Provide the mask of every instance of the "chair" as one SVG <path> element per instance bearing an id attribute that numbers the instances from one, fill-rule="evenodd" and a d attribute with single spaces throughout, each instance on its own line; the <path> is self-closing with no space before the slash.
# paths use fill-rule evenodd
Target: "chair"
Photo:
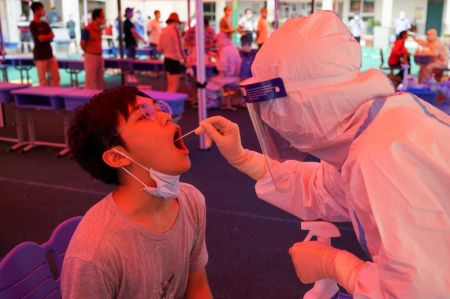
<path id="1" fill-rule="evenodd" d="M 447 68 L 437 68 L 433 69 L 433 74 L 437 82 L 441 82 L 444 76 L 449 72 L 450 72 L 450 68 L 446 67 Z"/>
<path id="2" fill-rule="evenodd" d="M 400 66 L 393 66 L 395 67 L 388 66 L 384 66 L 384 61 L 385 63 L 383 51 L 381 48 L 379 50 L 381 63 L 380 64 L 380 69 L 383 71 L 389 71 L 391 76 L 392 74 L 393 76 L 393 71 L 396 70 L 400 70 L 403 68 Z"/>
<path id="3" fill-rule="evenodd" d="M 389 75 L 388 73 L 387 76 L 391 81 L 393 85 L 397 88 L 397 87 L 401 82 L 399 78 L 392 72 L 395 70 L 402 70 L 402 67 L 400 66 L 393 66 L 395 67 L 388 66 L 384 66 L 384 57 L 383 50 L 381 49 L 379 50 L 381 63 L 380 64 L 380 68 L 383 72 L 388 71 L 389 71 Z"/>
<path id="4" fill-rule="evenodd" d="M 6 82 L 10 81 L 8 79 L 7 65 L 2 64 L 2 61 L 0 61 L 0 69 L 2 76 L 2 82 Z"/>
<path id="5" fill-rule="evenodd" d="M 47 242 L 41 245 L 33 242 L 24 242 L 18 245 L 10 251 L 0 263 L 0 298 L 9 299 L 23 298 L 34 299 L 46 298 L 51 299 L 61 298 L 60 289 L 60 276 L 65 253 L 70 240 L 74 232 L 82 217 L 78 216 L 69 219 L 58 225 Z"/>

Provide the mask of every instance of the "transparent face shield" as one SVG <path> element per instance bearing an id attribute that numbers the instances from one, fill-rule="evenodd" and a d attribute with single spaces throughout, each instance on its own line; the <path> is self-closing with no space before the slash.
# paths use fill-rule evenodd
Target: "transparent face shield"
<path id="1" fill-rule="evenodd" d="M 276 78 L 271 80 L 248 84 L 244 81 L 241 88 L 246 101 L 248 110 L 262 151 L 264 155 L 272 160 L 282 162 L 288 160 L 292 160 L 303 161 L 307 155 L 293 147 L 287 138 L 281 134 L 276 130 L 277 117 L 282 117 L 284 105 L 279 105 L 281 102 L 286 100 L 287 94 L 281 78 Z M 271 170 L 271 163 L 266 159 L 270 173 L 275 185 L 279 190 L 280 185 L 278 181 Z"/>

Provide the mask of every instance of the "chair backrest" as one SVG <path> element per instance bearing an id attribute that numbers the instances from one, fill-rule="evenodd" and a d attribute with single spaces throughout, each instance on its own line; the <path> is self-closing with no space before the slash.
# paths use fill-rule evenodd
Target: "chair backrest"
<path id="1" fill-rule="evenodd" d="M 381 63 L 380 64 L 380 65 L 381 70 L 384 66 L 384 55 L 383 50 L 381 47 L 379 50 Z"/>
<path id="2" fill-rule="evenodd" d="M 61 298 L 60 289 L 60 275 L 65 252 L 73 234 L 82 217 L 78 216 L 69 219 L 58 225 L 47 242 L 41 245 L 33 242 L 25 242 L 18 245 L 10 251 L 0 263 L 0 299 L 14 299 L 18 298 L 37 299 L 47 298 L 51 299 L 56 298 Z"/>

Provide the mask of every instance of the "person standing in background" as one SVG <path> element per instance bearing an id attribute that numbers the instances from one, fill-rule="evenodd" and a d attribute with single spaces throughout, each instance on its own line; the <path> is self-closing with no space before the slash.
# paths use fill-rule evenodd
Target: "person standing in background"
<path id="1" fill-rule="evenodd" d="M 76 40 L 76 31 L 75 33 L 76 24 L 74 20 L 72 15 L 69 15 L 69 20 L 70 21 L 66 22 L 66 27 L 68 30 L 68 32 L 71 43 L 73 42 L 75 46 L 76 52 L 78 52 L 78 48 Z"/>
<path id="2" fill-rule="evenodd" d="M 32 52 L 31 44 L 31 40 L 30 27 L 29 29 L 30 23 L 25 14 L 22 13 L 19 20 L 17 24 L 17 26 L 19 30 L 19 34 L 21 45 L 21 53 L 25 53 L 25 46 L 28 50 L 28 52 Z"/>
<path id="3" fill-rule="evenodd" d="M 355 13 L 355 15 L 350 21 L 348 25 L 348 28 L 351 33 L 355 39 L 359 42 L 360 42 L 362 33 L 363 32 L 365 27 L 364 23 L 359 14 L 360 13 Z"/>
<path id="4" fill-rule="evenodd" d="M 128 58 L 135 59 L 138 40 L 140 40 L 145 43 L 145 41 L 142 36 L 139 35 L 134 25 L 131 20 L 133 16 L 133 8 L 129 7 L 125 11 L 125 15 L 126 19 L 124 23 L 124 31 L 125 41 L 126 53 Z M 138 81 L 134 74 L 134 70 L 130 70 L 127 81 L 131 83 L 137 83 Z"/>
<path id="5" fill-rule="evenodd" d="M 180 32 L 178 27 L 180 23 L 179 17 L 177 13 L 173 12 L 166 21 L 167 27 L 162 30 L 160 38 L 158 50 L 164 55 L 164 66 L 167 76 L 167 92 L 177 92 L 179 83 L 179 79 L 181 72 L 181 64 L 185 59 L 182 47 L 181 46 L 181 39 Z"/>
<path id="6" fill-rule="evenodd" d="M 269 25 L 267 19 L 267 9 L 268 8 L 264 7 L 260 9 L 260 16 L 258 20 L 256 32 L 257 36 L 256 41 L 257 46 L 258 44 L 258 48 L 261 48 L 265 41 L 268 39 L 269 35 Z"/>
<path id="7" fill-rule="evenodd" d="M 85 89 L 104 89 L 104 63 L 102 55 L 102 28 L 105 21 L 105 15 L 102 9 L 97 8 L 92 11 L 92 22 L 87 25 L 83 30 L 80 44 L 84 52 L 84 66 L 86 74 Z"/>
<path id="8" fill-rule="evenodd" d="M 47 22 L 41 21 L 41 17 L 45 16 L 45 10 L 43 4 L 40 2 L 32 2 L 31 9 L 33 12 L 33 19 L 30 25 L 30 29 L 34 43 L 33 56 L 37 71 L 40 86 L 60 86 L 60 81 L 59 70 L 57 62 L 52 51 L 51 42 L 54 38 L 54 34 Z M 49 81 L 47 78 L 49 75 Z"/>
<path id="9" fill-rule="evenodd" d="M 253 33 L 255 30 L 255 24 L 253 18 L 253 12 L 251 9 L 247 8 L 244 12 L 244 16 L 239 20 L 237 29 L 241 36 L 240 40 L 242 49 L 245 50 L 249 51 L 251 47 L 253 40 Z"/>
<path id="10" fill-rule="evenodd" d="M 399 18 L 395 20 L 394 25 L 395 33 L 397 37 L 402 31 L 407 31 L 411 29 L 411 22 L 406 17 L 406 15 L 404 11 L 400 11 L 399 16 Z"/>
<path id="11" fill-rule="evenodd" d="M 112 24 L 107 21 L 109 20 L 106 20 L 105 25 L 104 33 L 104 37 L 106 38 L 108 45 L 108 47 L 113 48 L 114 48 L 113 28 Z"/>
<path id="12" fill-rule="evenodd" d="M 61 20 L 61 17 L 58 12 L 57 12 L 55 7 L 53 6 L 49 12 L 48 12 L 46 16 L 47 20 L 48 21 L 50 26 L 53 27 Z"/>
<path id="13" fill-rule="evenodd" d="M 224 9 L 224 15 L 220 21 L 220 25 L 219 23 L 220 28 L 220 32 L 222 32 L 228 35 L 229 39 L 236 30 L 232 27 L 231 18 L 232 13 L 232 9 L 230 6 L 226 6 Z"/>
<path id="14" fill-rule="evenodd" d="M 139 35 L 143 37 L 145 33 L 145 20 L 142 16 L 140 10 L 137 10 L 135 16 L 134 14 L 133 23 L 135 25 L 136 31 Z"/>
<path id="15" fill-rule="evenodd" d="M 158 47 L 161 31 L 160 16 L 161 18 L 160 11 L 155 9 L 154 14 L 154 19 L 149 22 L 147 26 L 147 33 L 149 41 L 150 46 L 154 48 L 158 48 Z"/>

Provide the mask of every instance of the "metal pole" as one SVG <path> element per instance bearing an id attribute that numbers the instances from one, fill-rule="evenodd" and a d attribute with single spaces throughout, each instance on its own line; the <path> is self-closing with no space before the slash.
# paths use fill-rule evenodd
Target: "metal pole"
<path id="1" fill-rule="evenodd" d="M 198 107 L 198 113 L 199 123 L 203 120 L 207 118 L 206 99 L 206 89 L 205 91 L 206 83 L 205 60 L 204 35 L 203 6 L 203 0 L 196 0 L 196 13 L 195 11 L 196 19 L 196 75 L 197 85 Z M 203 133 L 200 137 L 199 148 L 202 150 L 208 149 L 205 140 L 205 136 Z"/>
<path id="2" fill-rule="evenodd" d="M 274 14 L 274 30 L 278 29 L 279 25 L 279 0 L 276 0 L 274 1 L 275 3 L 274 11 L 275 9 Z"/>
<path id="3" fill-rule="evenodd" d="M 236 30 L 238 23 L 239 19 L 238 12 L 238 0 L 233 0 L 232 5 L 232 9 L 233 13 L 232 18 L 232 25 Z M 232 35 L 235 43 L 238 43 L 239 39 L 239 34 L 234 34 Z"/>
<path id="4" fill-rule="evenodd" d="M 83 3 L 84 21 L 84 25 L 87 26 L 88 24 L 88 15 L 87 0 L 84 0 Z"/>
<path id="5" fill-rule="evenodd" d="M 117 0 L 118 12 L 119 33 L 119 37 L 118 35 L 119 41 L 119 47 L 120 59 L 123 59 L 124 55 L 123 45 L 123 41 L 122 37 L 123 31 L 122 21 L 121 12 L 121 0 Z M 121 69 L 121 84 L 122 86 L 125 85 L 125 77 L 123 71 L 123 69 Z"/>
<path id="6" fill-rule="evenodd" d="M 2 24 L 1 13 L 0 16 L 0 55 L 2 56 L 2 60 L 4 60 L 5 56 L 4 55 L 4 44 L 3 39 Z M 2 128 L 6 126 L 5 119 L 5 113 L 3 105 L 3 103 L 0 103 L 0 128 Z M 7 72 L 7 70 L 4 71 Z M 4 77 L 3 79 L 5 79 Z"/>
<path id="7" fill-rule="evenodd" d="M 187 6 L 188 22 L 188 27 L 190 30 L 191 26 L 191 10 L 190 6 L 191 2 L 190 0 L 187 0 Z"/>
<path id="8" fill-rule="evenodd" d="M 3 39 L 2 24 L 1 13 L 0 15 L 0 48 L 1 52 L 0 54 L 4 60 L 5 57 L 4 56 L 5 51 L 4 53 L 4 43 Z"/>
<path id="9" fill-rule="evenodd" d="M 315 0 L 312 0 L 311 3 L 311 14 L 315 13 L 314 12 Z"/>

